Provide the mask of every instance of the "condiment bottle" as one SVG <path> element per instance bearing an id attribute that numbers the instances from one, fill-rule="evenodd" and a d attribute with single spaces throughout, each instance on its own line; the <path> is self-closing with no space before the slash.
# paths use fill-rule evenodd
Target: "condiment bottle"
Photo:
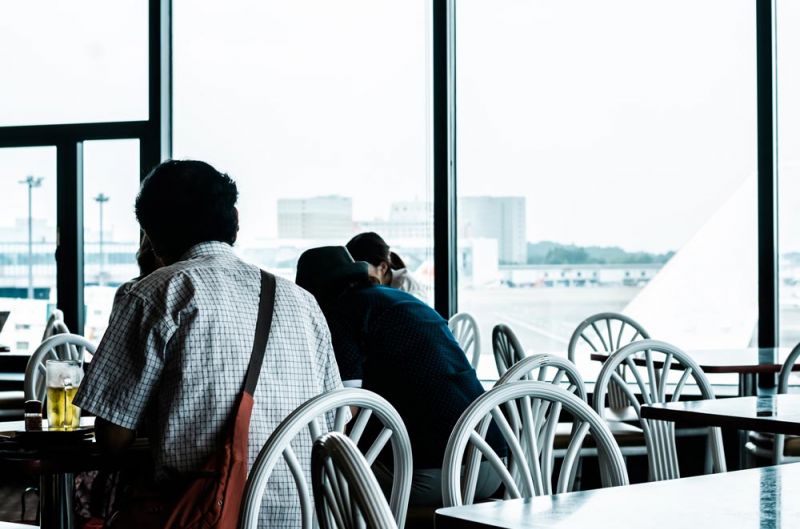
<path id="1" fill-rule="evenodd" d="M 24 405 L 24 409 L 25 431 L 42 431 L 42 403 L 38 400 L 27 400 Z"/>

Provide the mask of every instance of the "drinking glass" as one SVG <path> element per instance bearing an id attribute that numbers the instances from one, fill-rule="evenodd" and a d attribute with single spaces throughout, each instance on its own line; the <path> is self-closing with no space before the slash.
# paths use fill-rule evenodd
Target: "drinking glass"
<path id="1" fill-rule="evenodd" d="M 80 409 L 72 403 L 83 377 L 83 372 L 80 362 L 73 360 L 48 360 L 46 364 L 47 406 L 48 428 L 52 430 L 68 430 L 77 428 L 80 423 Z"/>

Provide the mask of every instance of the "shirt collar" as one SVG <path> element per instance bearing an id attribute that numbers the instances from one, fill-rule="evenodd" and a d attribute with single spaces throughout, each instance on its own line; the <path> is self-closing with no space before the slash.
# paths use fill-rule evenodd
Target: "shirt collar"
<path id="1" fill-rule="evenodd" d="M 206 242 L 199 243 L 191 247 L 181 256 L 180 261 L 201 257 L 210 256 L 222 256 L 233 255 L 233 247 L 227 243 L 219 241 L 204 241 Z"/>

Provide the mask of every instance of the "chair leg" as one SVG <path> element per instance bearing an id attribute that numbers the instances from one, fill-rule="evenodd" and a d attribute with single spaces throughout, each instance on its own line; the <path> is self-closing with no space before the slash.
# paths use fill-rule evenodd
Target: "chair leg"
<path id="1" fill-rule="evenodd" d="M 711 474 L 714 472 L 713 465 L 712 440 L 710 429 L 709 432 L 706 436 L 704 470 L 704 474 Z"/>
<path id="2" fill-rule="evenodd" d="M 576 463 L 576 468 L 574 472 L 573 485 L 572 491 L 578 491 L 582 490 L 582 485 L 581 481 L 582 475 L 582 463 L 583 461 L 580 457 Z"/>
<path id="3" fill-rule="evenodd" d="M 27 502 L 27 498 L 29 494 L 33 493 L 39 496 L 39 488 L 34 486 L 25 488 L 21 496 L 21 513 L 20 520 L 24 522 L 26 521 Z M 35 504 L 35 523 L 39 525 L 39 514 L 38 501 L 36 506 Z"/>

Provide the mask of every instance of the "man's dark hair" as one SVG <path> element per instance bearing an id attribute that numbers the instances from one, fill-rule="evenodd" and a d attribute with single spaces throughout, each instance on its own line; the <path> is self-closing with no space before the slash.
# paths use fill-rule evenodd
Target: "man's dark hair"
<path id="1" fill-rule="evenodd" d="M 208 241 L 218 241 L 234 244 L 238 230 L 238 221 L 235 205 L 238 195 L 236 184 L 227 174 L 221 173 L 207 163 L 193 160 L 168 160 L 156 166 L 143 181 L 135 205 L 136 217 L 150 240 L 157 255 L 173 262 L 195 244 Z"/>
<path id="2" fill-rule="evenodd" d="M 346 247 L 355 261 L 365 261 L 376 267 L 382 262 L 386 261 L 391 265 L 390 247 L 381 236 L 374 232 L 364 232 L 353 237 L 346 245 Z"/>

